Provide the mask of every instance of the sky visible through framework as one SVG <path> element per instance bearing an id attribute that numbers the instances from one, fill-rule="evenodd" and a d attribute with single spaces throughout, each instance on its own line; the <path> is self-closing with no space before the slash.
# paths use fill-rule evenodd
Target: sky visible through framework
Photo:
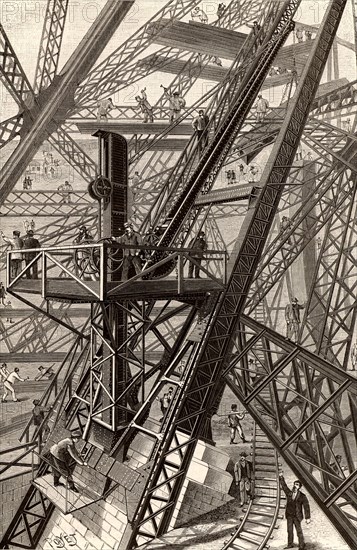
<path id="1" fill-rule="evenodd" d="M 31 82 L 33 81 L 47 0 L 0 0 L 1 13 L 1 21 L 8 35 Z M 70 0 L 61 53 L 60 66 L 64 64 L 100 12 L 107 0 Z M 116 32 L 100 59 L 103 59 L 129 37 L 168 2 L 164 0 L 137 0 L 122 24 Z M 156 74 L 123 91 L 114 97 L 116 103 L 123 105 L 128 104 L 135 105 L 135 95 L 144 84 L 147 88 L 152 102 L 158 99 L 162 91 L 159 86 L 158 75 Z M 303 0 L 294 20 L 314 25 L 320 23 L 329 1 Z M 355 58 L 352 51 L 339 46 L 339 61 L 340 77 L 346 77 L 352 80 L 356 78 Z M 339 37 L 350 42 L 354 42 L 351 2 L 348 2 L 338 33 Z M 2 120 L 16 114 L 17 108 L 2 86 L 0 87 L 1 115 Z M 207 14 L 210 22 L 214 22 L 217 8 L 218 0 L 204 0 L 200 5 Z M 202 95 L 210 84 L 202 81 L 191 90 L 192 100 Z M 169 75 L 161 74 L 162 83 L 169 81 Z M 190 20 L 189 14 L 185 19 Z M 152 52 L 156 49 L 153 45 Z"/>

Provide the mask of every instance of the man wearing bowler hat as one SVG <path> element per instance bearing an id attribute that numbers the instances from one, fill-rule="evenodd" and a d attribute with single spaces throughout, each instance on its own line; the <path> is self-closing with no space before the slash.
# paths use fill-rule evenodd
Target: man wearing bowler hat
<path id="1" fill-rule="evenodd" d="M 286 548 L 293 548 L 294 546 L 293 540 L 294 536 L 293 528 L 295 527 L 299 543 L 299 550 L 303 550 L 306 548 L 301 523 L 305 515 L 306 524 L 310 524 L 310 508 L 308 500 L 305 494 L 301 492 L 302 483 L 298 480 L 294 481 L 293 487 L 291 490 L 286 483 L 283 474 L 279 473 L 280 480 L 280 484 L 287 498 L 285 515 L 287 522 L 288 542 Z"/>
<path id="2" fill-rule="evenodd" d="M 34 230 L 28 230 L 25 238 L 24 239 L 24 249 L 33 249 L 41 247 L 40 243 L 34 236 Z M 26 274 L 27 279 L 38 279 L 38 263 L 37 261 L 32 264 L 32 266 L 27 269 Z M 25 252 L 24 256 L 26 267 L 31 263 L 31 261 L 35 259 L 37 253 L 34 251 L 29 252 Z"/>
<path id="3" fill-rule="evenodd" d="M 234 474 L 235 480 L 237 487 L 239 484 L 240 496 L 241 501 L 240 505 L 248 504 L 248 499 L 251 498 L 252 490 L 251 492 L 252 476 L 252 466 L 251 462 L 247 460 L 247 455 L 244 451 L 240 453 L 240 457 L 239 461 L 235 463 L 234 470 Z"/>

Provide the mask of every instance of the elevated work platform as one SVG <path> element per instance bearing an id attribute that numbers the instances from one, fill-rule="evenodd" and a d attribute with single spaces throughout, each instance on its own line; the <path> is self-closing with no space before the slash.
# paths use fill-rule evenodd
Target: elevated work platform
<path id="1" fill-rule="evenodd" d="M 95 120 L 76 121 L 72 119 L 76 123 L 79 130 L 82 134 L 94 134 L 98 129 L 118 133 L 122 135 L 143 134 L 158 135 L 167 130 L 169 124 L 168 120 L 151 123 L 144 123 L 138 120 L 126 121 L 121 122 L 113 120 L 106 122 L 99 122 Z M 193 132 L 192 126 L 189 122 L 185 122 L 172 127 L 167 135 L 180 135 L 190 136 Z"/>
<path id="2" fill-rule="evenodd" d="M 201 79 L 219 82 L 223 80 L 227 76 L 229 69 L 225 67 L 221 67 L 213 64 L 206 65 L 201 68 L 199 64 L 190 62 L 188 63 L 179 59 L 173 59 L 168 62 L 162 57 L 154 54 L 143 60 L 143 63 L 147 65 L 148 69 L 151 65 L 154 58 L 159 64 L 161 60 L 160 72 L 172 74 L 193 73 L 196 71 Z M 262 90 L 285 85 L 291 78 L 291 73 L 281 74 L 267 77 L 262 86 Z"/>
<path id="3" fill-rule="evenodd" d="M 107 283 L 106 288 L 108 293 L 106 297 L 106 301 L 117 301 L 121 299 L 149 298 L 156 299 L 170 297 L 179 301 L 187 299 L 192 296 L 204 295 L 206 292 L 210 292 L 222 289 L 222 285 L 210 279 L 188 279 L 183 282 L 181 289 L 178 288 L 178 280 L 175 278 L 166 278 L 164 279 L 127 282 L 129 283 L 120 289 L 120 282 L 115 282 Z M 44 295 L 42 285 L 40 280 L 31 280 L 23 279 L 13 285 L 13 290 L 18 293 L 41 295 L 47 299 L 60 300 L 64 302 L 75 303 L 85 303 L 101 301 L 100 292 L 100 281 L 86 281 L 81 284 L 74 280 L 54 279 L 47 279 Z"/>
<path id="4" fill-rule="evenodd" d="M 74 303 L 92 303 L 96 302 L 125 300 L 129 298 L 144 299 L 151 298 L 155 299 L 170 298 L 185 302 L 193 297 L 202 297 L 208 292 L 223 290 L 226 280 L 226 252 L 218 250 L 207 250 L 201 258 L 200 251 L 189 248 L 170 248 L 140 245 L 124 245 L 109 239 L 96 244 L 38 249 L 32 249 L 34 258 L 13 281 L 8 269 L 8 292 L 16 294 L 29 294 L 40 295 L 43 299 Z M 39 278 L 27 278 L 36 263 Z M 8 253 L 9 268 L 12 253 Z"/>
<path id="5" fill-rule="evenodd" d="M 218 27 L 214 27 L 209 25 L 191 21 L 187 23 L 180 21 L 176 21 L 170 25 L 164 26 L 168 23 L 164 19 L 163 21 L 151 24 L 148 29 L 149 33 L 151 28 L 153 32 L 161 30 L 155 37 L 155 42 L 161 45 L 168 46 L 196 53 L 200 53 L 232 60 L 235 59 L 247 36 L 246 34 Z M 283 68 L 290 69 L 296 69 L 299 73 L 304 66 L 314 40 L 311 40 L 286 46 L 281 49 L 277 56 L 274 64 Z"/>
<path id="6" fill-rule="evenodd" d="M 180 21 L 175 21 L 168 25 L 167 19 L 162 21 L 153 23 L 148 26 L 148 32 L 157 33 L 155 37 L 155 43 L 192 52 L 203 53 L 228 59 L 234 59 L 241 48 L 246 38 L 246 34 L 230 30 L 191 21 L 187 23 Z"/>

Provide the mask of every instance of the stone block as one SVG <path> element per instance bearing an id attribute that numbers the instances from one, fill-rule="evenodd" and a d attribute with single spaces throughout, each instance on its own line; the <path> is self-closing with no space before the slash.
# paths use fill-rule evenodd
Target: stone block
<path id="1" fill-rule="evenodd" d="M 223 470 L 227 468 L 230 458 L 226 452 L 218 448 L 208 444 L 204 442 L 204 450 L 203 454 L 201 458 L 202 461 L 207 463 L 211 467 L 216 467 Z"/>
<path id="2" fill-rule="evenodd" d="M 101 539 L 104 543 L 106 546 L 107 544 L 110 549 L 113 549 L 116 543 L 116 539 L 107 532 L 103 530 L 102 531 L 100 537 Z"/>
<path id="3" fill-rule="evenodd" d="M 199 460 L 198 460 L 194 458 L 191 462 L 187 474 L 187 478 L 190 480 L 203 484 L 205 481 L 206 475 L 208 471 L 208 465 Z"/>
<path id="4" fill-rule="evenodd" d="M 120 523 L 121 522 L 117 522 L 116 527 L 112 526 L 110 530 L 110 535 L 116 539 L 118 541 L 121 539 L 125 529 L 125 525 Z"/>

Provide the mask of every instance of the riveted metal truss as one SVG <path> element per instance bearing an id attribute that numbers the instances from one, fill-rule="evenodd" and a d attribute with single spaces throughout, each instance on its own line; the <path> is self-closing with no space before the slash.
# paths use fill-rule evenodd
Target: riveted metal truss
<path id="1" fill-rule="evenodd" d="M 26 109 L 33 97 L 33 93 L 31 85 L 14 50 L 2 25 L 0 25 L 0 76 L 1 80 L 6 87 L 8 91 L 21 109 Z"/>
<path id="2" fill-rule="evenodd" d="M 289 341 L 274 331 L 242 314 L 239 332 L 240 336 L 234 358 L 225 371 L 226 383 L 262 428 L 281 455 L 299 477 L 327 516 L 331 519 L 348 544 L 353 548 L 357 533 L 357 501 L 355 489 L 357 473 L 353 458 L 357 454 L 354 419 L 356 413 L 357 383 L 353 377 L 320 357 Z M 246 368 L 248 355 L 256 361 L 258 375 L 256 382 L 252 385 L 249 372 Z M 273 427 L 265 420 L 269 417 L 275 421 Z M 336 458 L 337 453 L 343 457 L 341 465 Z"/>
<path id="3" fill-rule="evenodd" d="M 21 114 L 20 115 L 16 115 L 0 123 L 0 149 L 6 145 L 16 137 L 20 135 L 20 131 L 22 127 L 23 122 L 23 118 Z"/>
<path id="4" fill-rule="evenodd" d="M 165 27 L 170 25 L 173 20 L 178 20 L 191 11 L 199 2 L 199 0 L 170 0 L 154 17 L 149 20 L 135 33 L 116 50 L 93 70 L 89 72 L 87 76 L 78 88 L 75 99 L 77 107 L 90 105 L 97 102 L 99 98 L 109 97 L 118 90 L 118 83 L 125 81 L 125 86 L 128 86 L 126 66 L 130 63 L 146 50 L 147 47 L 152 44 L 156 33 L 160 33 Z"/>
<path id="5" fill-rule="evenodd" d="M 57 72 L 63 35 L 68 7 L 68 0 L 48 0 L 42 34 L 36 69 L 34 90 L 37 94 L 43 89 L 47 88 L 52 82 Z"/>

